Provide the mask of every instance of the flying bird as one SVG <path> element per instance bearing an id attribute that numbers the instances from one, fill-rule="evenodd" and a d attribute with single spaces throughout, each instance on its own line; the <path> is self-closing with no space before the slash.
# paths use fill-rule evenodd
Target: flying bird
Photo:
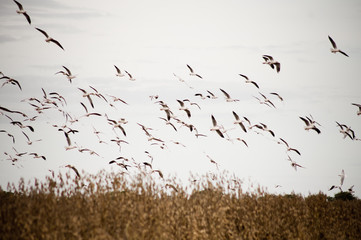
<path id="1" fill-rule="evenodd" d="M 272 56 L 268 55 L 264 55 L 262 56 L 265 61 L 264 60 L 263 64 L 268 64 L 273 70 L 275 66 L 276 68 L 277 73 L 279 73 L 280 72 L 281 64 L 277 61 L 274 60 Z"/>
<path id="2" fill-rule="evenodd" d="M 242 77 L 246 79 L 245 80 L 246 83 L 250 83 L 254 85 L 259 89 L 259 87 L 257 83 L 251 80 L 249 80 L 249 79 L 246 75 L 240 74 L 238 74 Z"/>
<path id="3" fill-rule="evenodd" d="M 345 173 L 343 168 L 340 175 L 338 175 L 340 178 L 340 186 L 342 186 L 345 178 Z"/>
<path id="4" fill-rule="evenodd" d="M 93 102 L 90 96 L 91 95 L 93 94 L 89 93 L 85 90 L 81 88 L 78 88 L 79 90 L 83 92 L 83 97 L 86 97 L 89 101 L 92 107 L 93 109 L 94 107 Z"/>
<path id="5" fill-rule="evenodd" d="M 243 131 L 246 132 L 247 132 L 247 131 L 243 123 L 243 120 L 240 119 L 237 113 L 233 111 L 234 112 L 232 112 L 236 120 L 235 119 L 234 124 L 239 124 Z"/>
<path id="6" fill-rule="evenodd" d="M 22 89 L 20 83 L 16 80 L 7 76 L 2 76 L 0 79 L 8 79 L 2 84 L 1 88 L 2 87 L 7 84 L 17 85 L 21 91 Z"/>
<path id="7" fill-rule="evenodd" d="M 180 105 L 179 111 L 180 110 L 184 110 L 187 114 L 188 118 L 192 117 L 191 116 L 191 113 L 189 109 L 185 106 L 184 102 L 180 100 L 177 100 L 177 101 Z"/>
<path id="8" fill-rule="evenodd" d="M 61 66 L 66 70 L 66 72 L 62 71 L 60 71 L 54 74 L 58 74 L 60 73 L 66 76 L 70 83 L 72 83 L 72 79 L 76 78 L 76 76 L 72 75 L 71 71 L 66 67 L 65 66 Z"/>
<path id="9" fill-rule="evenodd" d="M 126 76 L 122 73 L 121 72 L 119 68 L 115 65 L 114 66 L 115 68 L 117 73 L 115 75 L 118 77 L 123 77 Z"/>
<path id="10" fill-rule="evenodd" d="M 344 134 L 343 135 L 344 140 L 347 136 L 350 137 L 351 140 L 354 140 L 355 136 L 355 134 L 353 130 L 352 131 L 351 127 L 344 125 L 346 124 L 341 124 L 336 121 L 337 124 L 340 128 L 340 133 Z"/>
<path id="11" fill-rule="evenodd" d="M 289 145 L 284 139 L 280 138 L 279 138 L 286 146 L 287 147 L 287 151 L 293 151 L 297 153 L 298 155 L 302 155 L 301 154 L 297 149 L 293 148 L 292 149 Z"/>
<path id="12" fill-rule="evenodd" d="M 77 169 L 72 165 L 68 164 L 69 165 L 64 166 L 71 169 L 74 171 L 78 178 L 80 178 L 80 175 Z"/>
<path id="13" fill-rule="evenodd" d="M 306 118 L 302 117 L 298 117 L 307 125 L 303 128 L 308 131 L 309 130 L 313 130 L 317 132 L 319 134 L 322 132 L 316 127 L 315 123 L 318 123 L 312 120 L 307 117 Z"/>
<path id="14" fill-rule="evenodd" d="M 54 43 L 62 49 L 64 50 L 64 49 L 60 43 L 56 40 L 51 37 L 49 37 L 49 36 L 44 30 L 37 28 L 36 29 L 40 32 L 46 37 L 45 41 L 48 42 L 52 42 Z"/>
<path id="15" fill-rule="evenodd" d="M 259 92 L 259 93 L 263 98 L 263 100 L 262 100 L 259 98 L 254 96 L 254 98 L 256 98 L 259 102 L 260 104 L 264 104 L 268 106 L 269 107 L 271 107 L 276 108 L 274 104 L 263 94 Z"/>
<path id="16" fill-rule="evenodd" d="M 277 96 L 280 100 L 281 101 L 285 100 L 279 95 L 279 94 L 275 92 L 271 92 L 270 94 Z"/>
<path id="17" fill-rule="evenodd" d="M 17 5 L 19 9 L 16 11 L 18 14 L 23 14 L 28 22 L 30 24 L 31 24 L 31 20 L 29 16 L 25 10 L 23 8 L 22 3 L 21 5 L 18 1 L 14 0 L 14 1 Z"/>
<path id="18" fill-rule="evenodd" d="M 217 122 L 213 115 L 211 115 L 211 119 L 212 121 L 213 127 L 211 127 L 210 131 L 216 131 L 220 137 L 224 138 L 224 136 L 221 130 L 221 128 L 218 124 L 217 126 Z"/>
<path id="19" fill-rule="evenodd" d="M 193 69 L 187 64 L 188 69 L 190 70 L 190 74 L 188 75 L 193 76 L 195 76 L 202 79 L 202 78 L 199 74 L 195 73 Z"/>
<path id="20" fill-rule="evenodd" d="M 228 93 L 224 90 L 220 88 L 220 90 L 225 96 L 227 102 L 235 102 L 240 100 L 237 99 L 232 99 Z"/>
<path id="21" fill-rule="evenodd" d="M 130 82 L 131 81 L 135 81 L 137 79 L 133 78 L 133 77 L 130 73 L 125 70 L 125 72 L 129 77 Z"/>
<path id="22" fill-rule="evenodd" d="M 337 46 L 334 40 L 329 36 L 328 37 L 332 45 L 332 48 L 330 49 L 333 54 L 334 52 L 334 54 L 338 52 L 348 57 L 349 57 L 346 53 L 337 48 Z"/>

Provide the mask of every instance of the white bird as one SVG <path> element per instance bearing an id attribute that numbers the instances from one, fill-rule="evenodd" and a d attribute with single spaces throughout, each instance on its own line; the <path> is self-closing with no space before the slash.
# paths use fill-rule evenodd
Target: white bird
<path id="1" fill-rule="evenodd" d="M 257 87 L 259 90 L 259 87 L 257 83 L 251 80 L 249 80 L 249 79 L 246 75 L 240 74 L 238 75 L 243 76 L 241 77 L 245 78 L 245 82 L 247 83 L 251 83 Z"/>
<path id="2" fill-rule="evenodd" d="M 177 101 L 180 105 L 179 111 L 180 110 L 184 110 L 187 114 L 188 118 L 192 117 L 191 116 L 191 113 L 189 109 L 185 106 L 184 102 L 180 100 L 177 100 Z"/>
<path id="3" fill-rule="evenodd" d="M 67 67 L 63 66 L 62 66 L 66 71 L 67 72 L 61 71 L 60 71 L 54 74 L 56 74 L 60 73 L 66 76 L 70 83 L 72 83 L 72 79 L 76 78 L 76 77 L 74 74 L 73 76 L 71 72 Z"/>
<path id="4" fill-rule="evenodd" d="M 126 76 L 122 73 L 121 72 L 119 68 L 115 65 L 114 66 L 117 72 L 116 75 L 118 77 L 123 77 Z"/>
<path id="5" fill-rule="evenodd" d="M 302 155 L 301 154 L 297 149 L 289 147 L 289 145 L 284 139 L 280 138 L 279 138 L 287 147 L 287 151 L 293 151 L 297 153 L 298 155 Z"/>
<path id="6" fill-rule="evenodd" d="M 345 173 L 343 168 L 342 171 L 340 175 L 337 176 L 340 176 L 340 186 L 342 186 L 345 178 Z"/>
<path id="7" fill-rule="evenodd" d="M 337 46 L 334 40 L 329 36 L 328 37 L 332 45 L 332 48 L 330 49 L 333 54 L 334 52 L 334 54 L 338 52 L 348 57 L 349 57 L 346 53 L 337 48 Z"/>
<path id="8" fill-rule="evenodd" d="M 351 138 L 349 139 L 353 140 L 355 137 L 354 131 L 351 128 L 351 127 L 344 125 L 346 124 L 341 124 L 336 121 L 337 124 L 340 128 L 340 133 L 344 134 L 343 135 L 344 140 L 347 136 Z"/>
<path id="9" fill-rule="evenodd" d="M 297 170 L 298 167 L 303 168 L 305 168 L 294 161 L 288 156 L 288 160 L 291 162 L 291 166 L 295 169 L 296 172 Z"/>
<path id="10" fill-rule="evenodd" d="M 276 108 L 274 104 L 263 94 L 259 92 L 259 93 L 263 98 L 263 100 L 259 99 L 259 98 L 254 96 L 254 98 L 256 98 L 259 102 L 260 104 L 264 104 L 270 107 L 272 107 Z"/>
<path id="11" fill-rule="evenodd" d="M 213 93 L 208 90 L 206 91 L 210 94 L 209 98 L 213 99 L 217 99 L 218 97 L 213 94 Z"/>
<path id="12" fill-rule="evenodd" d="M 221 130 L 222 128 L 218 125 L 216 120 L 212 114 L 211 116 L 213 127 L 210 128 L 210 131 L 216 131 L 220 137 L 224 138 L 224 136 Z"/>
<path id="13" fill-rule="evenodd" d="M 2 87 L 7 84 L 17 85 L 18 86 L 20 90 L 22 90 L 21 86 L 19 82 L 19 81 L 16 80 L 7 76 L 2 76 L 0 79 L 8 79 L 2 84 L 1 88 Z"/>
<path id="14" fill-rule="evenodd" d="M 64 49 L 60 43 L 56 40 L 51 37 L 49 37 L 47 33 L 43 30 L 38 28 L 35 28 L 40 32 L 46 37 L 45 41 L 48 42 L 52 42 L 59 46 L 60 48 L 64 50 Z"/>
<path id="15" fill-rule="evenodd" d="M 268 64 L 273 70 L 274 68 L 275 66 L 276 68 L 277 74 L 280 71 L 281 65 L 279 62 L 274 60 L 272 56 L 268 55 L 263 55 L 263 59 L 266 61 L 262 63 L 264 64 Z"/>
<path id="16" fill-rule="evenodd" d="M 93 109 L 94 107 L 93 102 L 90 96 L 91 95 L 93 94 L 89 93 L 85 90 L 81 88 L 78 88 L 79 90 L 83 92 L 83 97 L 86 97 L 89 101 L 92 107 Z"/>
<path id="17" fill-rule="evenodd" d="M 239 124 L 244 132 L 248 132 L 247 131 L 243 123 L 243 120 L 240 119 L 238 115 L 238 114 L 233 111 L 234 112 L 232 112 L 236 120 L 235 119 L 234 124 Z"/>
<path id="18" fill-rule="evenodd" d="M 27 13 L 23 8 L 22 3 L 21 5 L 18 1 L 14 0 L 14 1 L 17 5 L 19 9 L 20 10 L 15 11 L 19 14 L 23 14 L 28 22 L 30 24 L 31 24 L 31 20 L 28 14 Z"/>
<path id="19" fill-rule="evenodd" d="M 74 171 L 78 178 L 80 178 L 80 175 L 77 169 L 73 166 L 69 164 L 64 167 L 66 167 L 72 169 Z"/>
<path id="20" fill-rule="evenodd" d="M 225 96 L 227 102 L 235 102 L 240 100 L 237 99 L 232 99 L 228 93 L 222 89 L 220 87 L 220 90 Z"/>
<path id="21" fill-rule="evenodd" d="M 271 92 L 270 94 L 277 96 L 280 100 L 281 101 L 285 100 L 279 95 L 279 94 L 275 92 Z"/>
<path id="22" fill-rule="evenodd" d="M 135 81 L 137 79 L 133 78 L 133 77 L 130 73 L 125 70 L 125 71 L 129 77 L 130 82 L 131 81 Z"/>
<path id="23" fill-rule="evenodd" d="M 187 64 L 188 69 L 189 67 L 190 73 L 189 75 L 192 76 L 196 76 L 202 79 L 202 78 L 199 74 L 195 73 L 193 69 Z"/>
<path id="24" fill-rule="evenodd" d="M 269 129 L 268 128 L 266 124 L 262 123 L 261 122 L 259 126 L 259 124 L 253 125 L 253 127 L 256 127 L 264 131 L 268 131 L 274 138 L 275 136 L 275 135 L 273 131 Z"/>
<path id="25" fill-rule="evenodd" d="M 316 122 L 312 120 L 307 117 L 307 119 L 302 117 L 298 117 L 302 120 L 303 120 L 306 125 L 305 128 L 305 130 L 314 130 L 319 134 L 322 132 L 317 128 L 315 124 Z"/>

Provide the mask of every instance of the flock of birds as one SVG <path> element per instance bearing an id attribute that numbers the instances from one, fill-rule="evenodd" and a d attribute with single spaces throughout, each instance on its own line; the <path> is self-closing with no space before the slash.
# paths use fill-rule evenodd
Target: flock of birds
<path id="1" fill-rule="evenodd" d="M 0 133 L 8 136 L 13 145 L 12 152 L 4 152 L 8 159 L 14 165 L 26 156 L 47 160 L 46 156 L 35 152 L 19 152 L 15 147 L 16 141 L 14 131 L 21 132 L 28 146 L 42 141 L 42 139 L 33 140 L 31 135 L 35 130 L 31 124 L 48 111 L 55 110 L 61 113 L 63 124 L 52 124 L 53 128 L 64 135 L 65 151 L 77 150 L 81 153 L 87 153 L 94 156 L 100 156 L 97 152 L 89 148 L 82 147 L 72 140 L 74 136 L 82 133 L 75 127 L 86 118 L 102 118 L 103 123 L 102 127 L 107 126 L 115 134 L 106 140 L 103 132 L 98 131 L 93 125 L 93 134 L 97 139 L 98 143 L 117 146 L 120 153 L 123 147 L 129 144 L 127 140 L 127 127 L 128 121 L 125 117 L 117 118 L 109 117 L 107 113 L 101 111 L 104 107 L 99 107 L 96 112 L 95 101 L 101 101 L 110 108 L 117 110 L 118 104 L 129 105 L 129 103 L 121 98 L 104 93 L 92 86 L 75 88 L 84 100 L 80 102 L 84 112 L 81 116 L 77 116 L 66 110 L 67 100 L 57 91 L 48 92 L 42 87 L 42 97 L 29 97 L 20 101 L 27 103 L 29 108 L 27 112 L 15 110 L 5 106 L 0 106 L 0 117 L 8 119 L 8 123 L 19 129 L 12 128 L 12 131 L 0 128 Z M 173 108 L 158 95 L 149 96 L 151 102 L 159 106 L 159 111 L 165 115 L 156 117 L 170 127 L 168 131 L 178 131 L 181 127 L 185 127 L 197 138 L 205 138 L 209 135 L 205 132 L 201 133 L 199 127 L 192 124 L 191 120 L 195 111 L 201 111 L 203 101 L 218 99 L 220 95 L 207 89 L 206 92 L 193 92 L 194 102 L 188 98 L 175 100 L 179 105 L 178 109 Z M 302 152 L 291 146 L 283 137 L 276 137 L 276 133 L 263 122 L 253 123 L 246 116 L 240 116 L 237 112 L 232 111 L 234 127 L 229 129 L 219 122 L 211 112 L 209 121 L 211 125 L 209 132 L 213 132 L 224 141 L 239 142 L 245 147 L 250 147 L 245 138 L 231 136 L 233 132 L 246 134 L 251 131 L 261 136 L 267 135 L 278 144 L 284 145 L 287 159 L 295 170 L 303 167 L 293 159 L 291 152 L 300 156 Z M 133 157 L 129 158 L 121 156 L 109 161 L 109 164 L 118 165 L 126 173 L 132 168 L 137 168 L 143 171 L 150 170 L 150 174 L 156 173 L 163 179 L 163 173 L 158 169 L 153 169 L 153 157 L 150 151 L 143 151 L 150 160 L 137 162 Z M 262 105 L 272 108 L 276 108 L 276 101 L 284 101 L 283 97 L 276 92 L 272 92 L 267 96 L 259 91 L 261 86 L 255 81 L 243 74 L 239 74 L 246 84 L 251 84 L 257 89 L 259 96 L 252 96 Z M 146 136 L 151 146 L 156 146 L 164 150 L 170 143 L 186 147 L 180 141 L 164 139 L 154 135 L 154 129 L 139 122 L 135 122 Z M 312 130 L 321 135 L 320 124 L 311 115 L 298 117 L 304 124 L 305 131 Z M 360 140 L 350 126 L 336 121 L 336 125 L 344 139 L 348 138 L 355 141 Z M 281 63 L 269 55 L 263 55 L 264 64 L 268 65 L 278 73 L 281 71 Z M 1 88 L 8 84 L 13 85 L 22 91 L 21 83 L 17 80 L 0 72 L 0 80 L 4 81 Z M 76 77 L 67 66 L 62 66 L 62 70 L 54 71 L 56 75 L 61 74 L 68 80 L 71 86 Z M 116 78 L 126 78 L 130 81 L 137 81 L 127 70 L 123 71 L 114 64 Z M 219 88 L 219 94 L 223 95 L 225 102 L 237 102 L 241 100 L 232 97 L 225 89 Z M 52 42 L 64 50 L 60 42 L 51 37 L 43 29 L 35 28 L 46 37 L 46 42 Z M 24 15 L 27 21 L 31 25 L 31 18 L 20 3 L 14 0 L 18 8 L 17 13 Z M 189 77 L 204 81 L 203 77 L 193 69 L 190 65 L 186 65 L 189 72 Z M 333 39 L 328 36 L 332 46 L 331 52 L 343 54 L 344 56 L 349 57 L 346 53 L 339 49 Z M 342 191 L 345 175 L 342 169 L 340 185 L 333 185 L 329 190 L 338 188 Z M 68 164 L 64 166 L 73 170 L 77 178 L 82 178 L 75 166 Z M 174 73 L 173 74 L 176 79 L 194 90 L 183 78 Z M 361 116 L 361 104 L 351 103 L 358 108 L 356 114 Z M 207 158 L 218 168 L 218 163 L 207 154 Z M 175 111 L 184 112 L 184 118 L 176 116 Z M 168 182 L 165 186 L 177 190 Z M 353 193 L 352 187 L 348 190 Z"/>

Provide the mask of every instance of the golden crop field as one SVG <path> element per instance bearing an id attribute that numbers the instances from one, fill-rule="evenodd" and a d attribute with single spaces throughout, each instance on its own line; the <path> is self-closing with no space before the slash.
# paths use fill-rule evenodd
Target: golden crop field
<path id="1" fill-rule="evenodd" d="M 184 187 L 176 178 L 164 179 L 160 182 L 143 173 L 133 176 L 122 174 L 100 172 L 96 175 L 83 174 L 81 178 L 71 177 L 69 173 L 50 176 L 43 182 L 38 181 L 26 183 L 22 181 L 17 184 L 9 185 L 7 191 L 0 190 L 0 231 L 1 239 L 160 239 L 326 239 L 361 239 L 361 201 L 357 199 L 348 201 L 336 200 L 328 197 L 322 193 L 305 197 L 296 194 L 286 195 L 272 195 L 259 187 L 251 192 L 242 192 L 242 181 L 231 177 L 226 173 L 215 175 L 206 175 Z"/>

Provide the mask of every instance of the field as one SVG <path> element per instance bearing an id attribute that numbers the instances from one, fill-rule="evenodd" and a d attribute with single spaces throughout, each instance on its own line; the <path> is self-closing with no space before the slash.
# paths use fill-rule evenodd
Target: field
<path id="1" fill-rule="evenodd" d="M 361 201 L 357 199 L 344 201 L 328 197 L 322 193 L 305 197 L 297 194 L 283 195 L 271 195 L 258 186 L 251 192 L 242 192 L 242 181 L 231 177 L 226 173 L 202 176 L 196 181 L 191 181 L 185 188 L 176 178 L 157 181 L 151 175 L 142 173 L 133 175 L 100 172 L 96 175 L 86 175 L 74 178 L 69 173 L 64 175 L 60 174 L 50 176 L 43 182 L 38 181 L 26 183 L 22 180 L 17 184 L 9 185 L 7 191 L 0 190 L 0 231 L 1 239 L 171 239 L 361 239 Z"/>

